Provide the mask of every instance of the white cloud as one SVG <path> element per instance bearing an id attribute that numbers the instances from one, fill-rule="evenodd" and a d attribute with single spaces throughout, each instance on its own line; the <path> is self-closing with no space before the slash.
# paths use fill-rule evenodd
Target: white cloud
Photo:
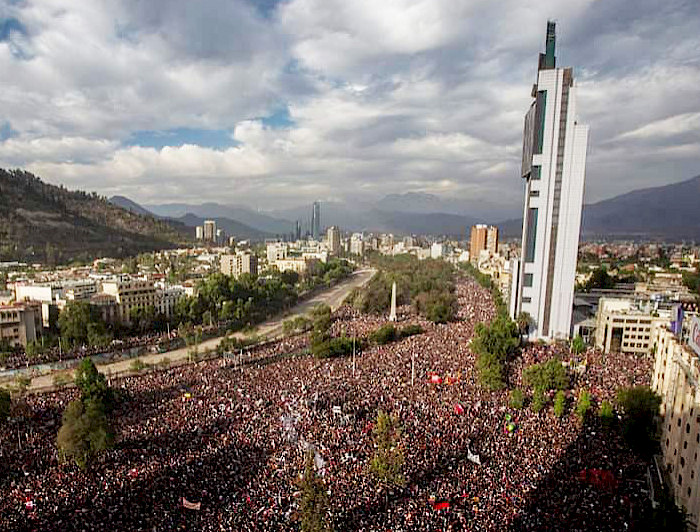
<path id="1" fill-rule="evenodd" d="M 548 15 L 559 19 L 558 63 L 574 65 L 578 79 L 580 120 L 591 125 L 587 197 L 597 199 L 637 187 L 683 179 L 699 173 L 692 148 L 698 144 L 700 67 L 697 60 L 699 10 L 680 0 L 670 0 L 665 12 L 642 9 L 633 0 L 545 2 L 469 0 L 291 0 L 280 4 L 276 13 L 266 19 L 244 0 L 150 0 L 48 0 L 4 6 L 0 16 L 15 17 L 27 27 L 27 36 L 14 43 L 0 42 L 0 125 L 8 123 L 19 135 L 0 143 L 0 165 L 25 166 L 50 181 L 107 193 L 122 193 L 136 200 L 244 201 L 266 207 L 329 198 L 376 199 L 375 195 L 412 190 L 429 192 L 464 200 L 466 208 L 509 205 L 515 215 L 521 210 L 522 191 L 517 178 L 522 127 Z M 238 146 L 218 150 L 189 144 L 159 149 L 124 145 L 136 131 L 168 131 L 177 128 L 232 130 Z M 256 118 L 270 114 L 287 105 L 293 126 L 272 129 Z M 30 61 L 17 58 L 18 44 Z"/>

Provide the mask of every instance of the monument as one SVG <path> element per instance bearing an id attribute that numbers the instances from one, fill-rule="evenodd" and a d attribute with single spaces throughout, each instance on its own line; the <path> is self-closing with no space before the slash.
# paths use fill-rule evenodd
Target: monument
<path id="1" fill-rule="evenodd" d="M 397 321 L 396 310 L 396 291 L 397 289 L 396 282 L 393 282 L 392 288 L 391 305 L 391 309 L 390 313 L 389 320 L 393 322 Z"/>

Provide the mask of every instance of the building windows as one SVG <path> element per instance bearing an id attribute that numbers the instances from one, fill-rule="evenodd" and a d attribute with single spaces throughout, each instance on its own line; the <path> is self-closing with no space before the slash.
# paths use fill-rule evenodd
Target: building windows
<path id="1" fill-rule="evenodd" d="M 538 190 L 531 190 L 530 193 L 530 197 L 536 198 L 539 197 L 540 194 Z"/>
<path id="2" fill-rule="evenodd" d="M 541 178 L 541 166 L 533 166 L 531 170 L 531 179 L 534 180 L 540 180 Z"/>
<path id="3" fill-rule="evenodd" d="M 524 286 L 527 287 L 532 287 L 533 285 L 533 274 L 527 274 L 527 272 L 524 276 Z"/>
<path id="4" fill-rule="evenodd" d="M 535 132 L 534 153 L 541 154 L 543 149 L 543 143 L 545 123 L 545 119 L 546 101 L 547 91 L 538 91 L 536 98 L 535 125 Z"/>
<path id="5" fill-rule="evenodd" d="M 534 262 L 535 253 L 536 237 L 537 228 L 538 210 L 537 208 L 530 208 L 529 211 L 526 236 L 525 262 Z"/>
<path id="6" fill-rule="evenodd" d="M 523 297 L 522 300 L 523 303 L 531 303 L 531 297 Z"/>

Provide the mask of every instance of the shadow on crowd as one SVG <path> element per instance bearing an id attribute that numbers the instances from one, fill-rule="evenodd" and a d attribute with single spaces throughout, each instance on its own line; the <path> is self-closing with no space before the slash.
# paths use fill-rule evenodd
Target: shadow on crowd
<path id="1" fill-rule="evenodd" d="M 539 481 L 529 497 L 525 508 L 511 521 L 508 531 L 625 531 L 645 530 L 644 521 L 649 512 L 646 479 L 647 463 L 632 451 L 624 440 L 619 426 L 604 426 L 598 418 L 589 416 L 576 440 L 570 445 L 544 478 Z"/>
<path id="2" fill-rule="evenodd" d="M 193 431 L 173 431 L 159 436 L 122 440 L 115 450 L 120 456 L 131 455 L 141 463 L 130 470 L 119 473 L 120 479 L 110 467 L 111 458 L 107 458 L 104 465 L 96 464 L 93 469 L 85 473 L 88 478 L 87 486 L 79 483 L 67 489 L 65 503 L 46 512 L 36 521 L 26 520 L 17 530 L 27 531 L 40 530 L 199 530 L 203 523 L 216 521 L 221 512 L 240 509 L 241 519 L 248 519 L 242 493 L 251 480 L 261 473 L 268 458 L 266 451 L 253 445 L 233 442 L 195 460 L 188 459 L 188 452 L 201 456 L 201 449 L 212 434 L 222 434 L 227 428 L 222 424 L 209 426 Z M 160 466 L 154 471 L 148 471 L 149 463 L 167 461 L 177 454 L 182 457 L 174 467 Z M 183 508 L 182 497 L 193 503 L 201 503 L 201 511 Z"/>

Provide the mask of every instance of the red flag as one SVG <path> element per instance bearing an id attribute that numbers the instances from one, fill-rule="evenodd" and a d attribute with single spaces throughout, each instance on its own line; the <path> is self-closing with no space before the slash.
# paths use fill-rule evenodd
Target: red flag
<path id="1" fill-rule="evenodd" d="M 440 384 L 444 381 L 443 380 L 439 375 L 433 374 L 430 378 L 430 382 L 434 384 Z"/>
<path id="2" fill-rule="evenodd" d="M 465 412 L 463 407 L 458 403 L 457 402 L 454 406 L 455 413 L 459 415 L 463 415 L 464 413 Z"/>
<path id="3" fill-rule="evenodd" d="M 450 507 L 450 503 L 448 502 L 441 502 L 437 503 L 433 503 L 433 506 L 434 510 L 438 511 L 451 508 Z"/>

